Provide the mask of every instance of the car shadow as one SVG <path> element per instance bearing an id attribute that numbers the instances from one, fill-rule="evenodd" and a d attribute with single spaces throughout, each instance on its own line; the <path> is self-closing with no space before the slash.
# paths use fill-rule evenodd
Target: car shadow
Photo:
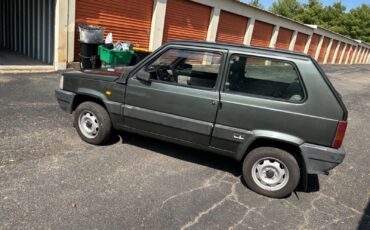
<path id="1" fill-rule="evenodd" d="M 121 135 L 120 135 L 116 132 L 119 132 L 114 130 L 109 139 L 103 144 L 100 146 L 108 146 L 113 145 L 121 141 Z"/>
<path id="2" fill-rule="evenodd" d="M 245 182 L 242 176 L 242 163 L 231 158 L 200 150 L 195 149 L 188 147 L 148 137 L 122 131 L 117 131 L 105 145 L 111 145 L 119 142 L 150 150 L 158 154 L 164 155 L 181 160 L 205 166 L 230 173 L 236 177 L 239 177 L 242 184 L 248 187 Z M 303 192 L 310 193 L 319 191 L 320 187 L 318 175 L 310 174 L 301 181 L 295 191 L 298 192 Z"/>
<path id="3" fill-rule="evenodd" d="M 300 185 L 298 186 L 296 191 L 299 191 L 309 193 L 317 192 L 321 189 L 320 188 L 319 178 L 317 174 L 308 174 L 306 177 L 306 182 L 304 185 L 304 181 L 301 181 Z"/>
<path id="4" fill-rule="evenodd" d="M 367 205 L 367 206 L 364 211 L 361 219 L 358 225 L 358 230 L 363 230 L 367 229 L 366 230 L 370 229 L 370 197 Z"/>
<path id="5" fill-rule="evenodd" d="M 230 173 L 238 178 L 241 174 L 241 163 L 231 158 L 196 149 L 151 138 L 131 133 L 119 131 L 112 138 L 106 145 L 114 144 L 121 140 L 123 144 L 127 144 L 146 149 L 154 152 L 160 154 L 164 155 L 181 160 L 205 166 Z"/>

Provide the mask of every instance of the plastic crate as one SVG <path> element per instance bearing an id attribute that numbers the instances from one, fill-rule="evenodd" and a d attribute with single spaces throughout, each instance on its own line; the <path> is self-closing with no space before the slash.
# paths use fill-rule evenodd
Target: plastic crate
<path id="1" fill-rule="evenodd" d="M 104 47 L 104 45 L 100 45 L 98 49 L 98 53 L 101 61 L 106 63 L 107 64 L 123 64 L 127 65 L 130 64 L 134 51 L 132 50 L 124 51 L 110 50 Z"/>

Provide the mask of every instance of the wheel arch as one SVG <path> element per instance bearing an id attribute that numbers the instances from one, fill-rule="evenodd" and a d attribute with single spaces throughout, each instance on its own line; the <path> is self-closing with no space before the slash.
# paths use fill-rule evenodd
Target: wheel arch
<path id="1" fill-rule="evenodd" d="M 107 110 L 107 108 L 103 100 L 95 95 L 93 96 L 89 94 L 77 94 L 74 99 L 73 101 L 72 108 L 71 112 L 75 111 L 78 106 L 84 102 L 86 102 L 88 101 L 96 103 L 102 106 Z"/>
<path id="2" fill-rule="evenodd" d="M 305 142 L 301 138 L 291 135 L 283 133 L 273 131 L 265 130 L 254 130 L 251 138 L 250 138 L 245 142 L 240 145 L 237 151 L 236 160 L 243 161 L 246 156 L 254 149 L 261 147 L 273 147 L 281 149 L 291 154 L 297 161 L 304 174 L 306 172 L 306 168 L 305 163 L 301 150 L 299 146 Z"/>
<path id="3" fill-rule="evenodd" d="M 263 137 L 258 137 L 260 138 L 257 138 L 249 145 L 244 154 L 240 160 L 243 160 L 248 154 L 250 152 L 254 149 L 258 148 L 259 147 L 273 147 L 284 150 L 292 155 L 298 160 L 302 163 L 304 164 L 303 158 L 299 146 L 294 143 L 284 141 L 276 139 L 267 138 Z"/>
<path id="4" fill-rule="evenodd" d="M 73 102 L 71 112 L 72 114 L 80 104 L 86 102 L 93 102 L 98 104 L 104 108 L 107 111 L 112 123 L 113 127 L 116 129 L 121 125 L 123 121 L 123 117 L 122 115 L 123 111 L 122 108 L 122 104 L 117 102 L 106 100 L 98 95 L 84 94 L 77 94 L 74 99 Z"/>

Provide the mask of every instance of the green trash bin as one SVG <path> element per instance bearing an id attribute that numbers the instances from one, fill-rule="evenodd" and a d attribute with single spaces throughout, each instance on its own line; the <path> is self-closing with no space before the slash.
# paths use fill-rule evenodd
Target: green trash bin
<path id="1" fill-rule="evenodd" d="M 98 49 L 98 53 L 101 61 L 106 63 L 107 64 L 111 65 L 116 64 L 120 64 L 129 65 L 131 61 L 134 51 L 132 50 L 123 51 L 113 50 L 108 49 L 103 46 L 105 45 L 100 45 Z"/>

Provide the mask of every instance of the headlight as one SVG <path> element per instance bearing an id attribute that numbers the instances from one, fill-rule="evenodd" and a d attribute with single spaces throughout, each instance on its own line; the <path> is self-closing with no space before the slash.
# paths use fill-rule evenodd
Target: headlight
<path id="1" fill-rule="evenodd" d="M 60 78 L 59 87 L 61 89 L 63 89 L 64 81 L 64 77 L 63 74 Z"/>

